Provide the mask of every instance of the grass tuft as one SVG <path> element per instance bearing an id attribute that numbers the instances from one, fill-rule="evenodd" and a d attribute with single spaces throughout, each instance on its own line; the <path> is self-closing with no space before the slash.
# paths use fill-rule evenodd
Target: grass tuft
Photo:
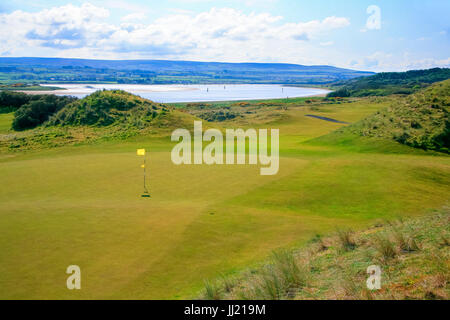
<path id="1" fill-rule="evenodd" d="M 345 251 L 349 251 L 354 250 L 357 246 L 357 245 L 353 237 L 353 231 L 349 230 L 338 230 L 338 238 L 341 248 Z"/>
<path id="2" fill-rule="evenodd" d="M 206 280 L 204 283 L 205 291 L 203 297 L 206 300 L 221 300 L 221 294 L 220 289 L 216 284 L 209 282 L 211 281 Z"/>
<path id="3" fill-rule="evenodd" d="M 373 245 L 377 252 L 381 261 L 385 263 L 394 258 L 397 256 L 397 251 L 395 245 L 387 236 L 378 235 L 374 238 Z"/>
<path id="4" fill-rule="evenodd" d="M 298 261 L 292 252 L 287 250 L 282 250 L 274 253 L 275 268 L 280 276 L 286 288 L 291 289 L 299 289 L 306 285 L 307 280 L 305 268 L 300 267 Z"/>
<path id="5" fill-rule="evenodd" d="M 406 234 L 400 230 L 396 228 L 393 228 L 392 234 L 400 250 L 404 252 L 412 252 L 420 250 L 419 246 L 416 240 L 413 236 Z"/>

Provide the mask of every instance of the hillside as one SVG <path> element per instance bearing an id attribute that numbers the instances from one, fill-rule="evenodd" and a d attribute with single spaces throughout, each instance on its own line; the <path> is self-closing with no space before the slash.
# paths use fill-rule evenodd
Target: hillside
<path id="1" fill-rule="evenodd" d="M 70 144 L 90 143 L 101 140 L 119 139 L 126 139 L 141 134 L 164 135 L 176 128 L 186 126 L 191 126 L 195 118 L 189 114 L 181 112 L 165 105 L 150 101 L 121 90 L 103 90 L 94 93 L 82 99 L 52 95 L 26 95 L 22 93 L 10 92 L 0 92 L 0 113 L 13 114 L 8 112 L 15 111 L 8 135 L 0 135 L 0 149 L 17 150 L 38 149 L 44 147 L 52 147 Z"/>
<path id="2" fill-rule="evenodd" d="M 348 133 L 366 137 L 374 137 L 384 139 L 394 140 L 398 142 L 412 147 L 449 153 L 450 147 L 450 120 L 449 116 L 450 108 L 450 79 L 442 82 L 434 84 L 428 88 L 418 92 L 403 99 L 397 99 L 388 108 L 381 110 L 354 124 L 330 134 L 328 138 L 332 136 L 336 138 L 340 136 L 344 137 Z"/>
<path id="3" fill-rule="evenodd" d="M 6 83 L 23 82 L 58 83 L 129 83 L 152 84 L 168 84 L 181 83 L 185 84 L 212 83 L 267 83 L 300 84 L 323 84 L 358 77 L 372 75 L 372 72 L 364 72 L 327 66 L 307 66 L 291 64 L 269 63 L 228 63 L 160 60 L 94 60 L 51 58 L 0 58 L 0 82 Z"/>
<path id="4" fill-rule="evenodd" d="M 420 218 L 383 221 L 377 222 L 369 229 L 363 231 L 339 230 L 334 234 L 324 237 L 317 235 L 302 249 L 275 251 L 270 259 L 260 266 L 246 271 L 233 277 L 226 277 L 217 281 L 206 281 L 204 291 L 199 298 L 208 299 L 278 300 L 283 299 L 335 299 L 370 300 L 387 299 L 391 300 L 418 299 L 434 300 L 439 299 L 449 299 L 450 295 L 450 240 L 449 235 L 450 209 L 445 207 L 441 212 Z M 381 270 L 381 289 L 372 291 L 367 288 L 366 281 L 369 276 L 366 271 L 370 265 L 378 265 Z"/>
<path id="5" fill-rule="evenodd" d="M 423 70 L 415 70 L 404 72 L 397 72 L 381 73 L 367 77 L 352 79 L 335 83 L 333 86 L 338 89 L 327 96 L 329 97 L 343 97 L 384 96 L 394 94 L 410 94 L 418 91 L 428 86 L 433 83 L 445 80 L 450 79 L 450 69 L 442 68 L 444 69 L 434 68 L 435 69 Z"/>
<path id="6" fill-rule="evenodd" d="M 52 116 L 47 125 L 82 125 L 105 126 L 122 122 L 127 122 L 139 128 L 143 128 L 160 114 L 168 111 L 167 107 L 162 105 L 121 90 L 105 90 L 98 91 L 82 99 L 67 105 Z"/>

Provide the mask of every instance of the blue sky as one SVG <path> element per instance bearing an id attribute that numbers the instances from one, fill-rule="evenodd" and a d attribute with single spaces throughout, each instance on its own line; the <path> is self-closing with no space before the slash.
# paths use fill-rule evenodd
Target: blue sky
<path id="1" fill-rule="evenodd" d="M 450 66 L 450 0 L 411 0 L 348 0 L 344 1 L 320 0 L 313 1 L 293 0 L 226 0 L 220 1 L 196 0 L 142 1 L 133 0 L 67 1 L 39 1 L 17 0 L 0 3 L 0 56 L 32 56 L 113 59 L 160 59 L 243 62 L 281 62 L 311 65 L 332 65 L 363 70 L 390 71 Z"/>

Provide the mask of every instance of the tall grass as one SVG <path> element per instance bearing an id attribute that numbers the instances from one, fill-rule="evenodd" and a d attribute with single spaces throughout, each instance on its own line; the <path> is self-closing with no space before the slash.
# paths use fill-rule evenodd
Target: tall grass
<path id="1" fill-rule="evenodd" d="M 307 283 L 308 277 L 307 278 L 308 272 L 307 268 L 299 263 L 299 259 L 289 250 L 275 251 L 272 257 L 271 263 L 263 267 L 253 279 L 250 287 L 240 293 L 240 298 L 251 299 L 276 300 L 294 298 L 298 293 Z"/>
<path id="2" fill-rule="evenodd" d="M 353 237 L 353 231 L 349 229 L 347 230 L 338 230 L 337 235 L 338 235 L 338 239 L 342 249 L 345 251 L 349 251 L 354 250 L 357 246 L 357 245 Z"/>
<path id="3" fill-rule="evenodd" d="M 220 289 L 218 285 L 215 284 L 210 282 L 211 281 L 206 280 L 204 283 L 205 292 L 204 293 L 204 299 L 209 300 L 220 300 L 222 296 L 221 295 Z"/>
<path id="4" fill-rule="evenodd" d="M 397 251 L 394 243 L 385 235 L 378 235 L 374 238 L 373 245 L 377 252 L 382 262 L 386 262 L 396 257 L 397 255 Z"/>
<path id="5" fill-rule="evenodd" d="M 406 252 L 412 252 L 417 251 L 420 249 L 418 244 L 414 237 L 410 234 L 406 234 L 398 229 L 397 228 L 393 228 L 392 233 L 396 243 L 401 251 Z"/>

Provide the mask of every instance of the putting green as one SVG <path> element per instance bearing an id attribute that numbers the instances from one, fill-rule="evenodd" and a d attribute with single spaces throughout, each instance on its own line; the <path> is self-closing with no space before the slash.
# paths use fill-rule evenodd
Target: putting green
<path id="1" fill-rule="evenodd" d="M 205 165 L 175 166 L 170 159 L 171 142 L 166 138 L 157 139 L 142 137 L 126 142 L 111 142 L 88 146 L 66 147 L 22 153 L 0 155 L 0 299 L 77 299 L 81 298 L 156 299 L 185 298 L 194 295 L 202 286 L 204 280 L 235 272 L 265 258 L 273 249 L 301 244 L 317 233 L 326 233 L 340 226 L 359 228 L 378 219 L 421 214 L 440 207 L 448 201 L 448 182 L 450 178 L 450 157 L 428 154 L 398 145 L 399 155 L 381 151 L 357 152 L 358 147 L 304 142 L 335 130 L 343 125 L 306 117 L 314 111 L 297 108 L 289 111 L 287 119 L 265 126 L 280 129 L 280 170 L 277 176 L 260 176 L 258 166 L 241 166 L 235 165 L 209 166 Z M 343 121 L 354 121 L 380 108 L 382 104 L 365 105 L 354 103 L 328 107 L 315 113 Z M 148 162 L 150 199 L 141 198 L 142 188 L 141 158 L 136 156 L 136 148 L 145 148 L 150 151 Z M 67 290 L 65 269 L 72 264 L 81 266 L 81 290 Z"/>

